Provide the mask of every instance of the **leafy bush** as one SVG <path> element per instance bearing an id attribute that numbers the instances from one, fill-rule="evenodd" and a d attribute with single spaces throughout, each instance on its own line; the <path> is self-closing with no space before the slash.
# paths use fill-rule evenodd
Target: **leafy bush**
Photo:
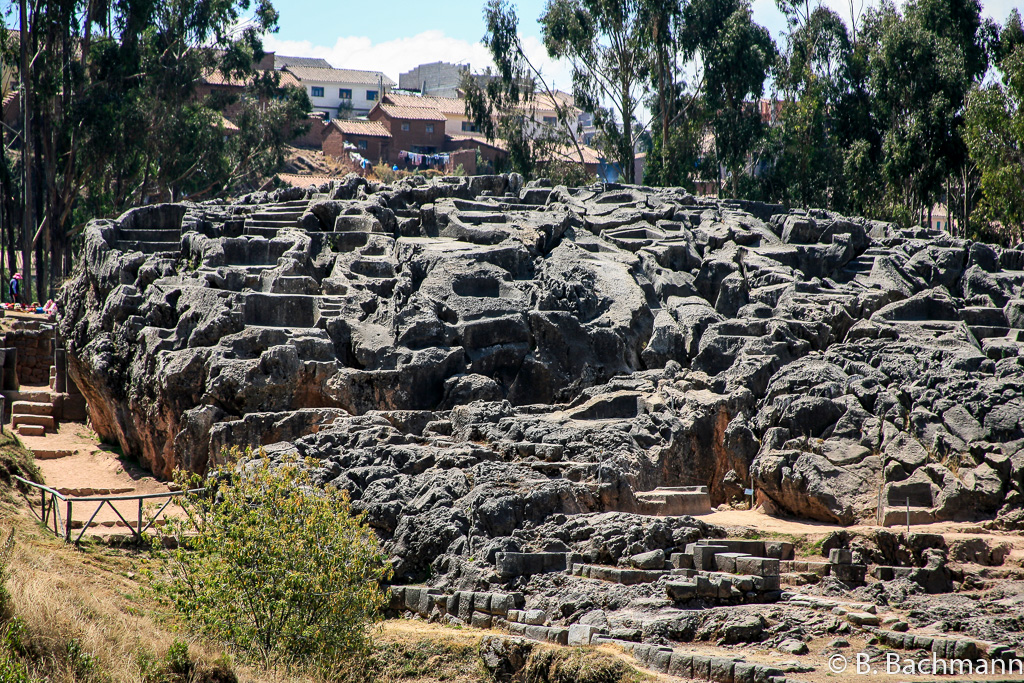
<path id="1" fill-rule="evenodd" d="M 401 170 L 395 171 L 390 165 L 381 163 L 373 166 L 372 169 L 373 175 L 381 182 L 385 184 L 392 184 L 404 177 L 408 177 L 411 173 Z"/>
<path id="2" fill-rule="evenodd" d="M 222 467 L 207 478 L 207 493 L 185 495 L 182 504 L 187 515 L 174 529 L 183 545 L 172 553 L 174 572 L 161 588 L 195 629 L 219 642 L 225 642 L 243 656 L 254 658 L 269 666 L 284 664 L 331 670 L 352 656 L 368 652 L 369 628 L 387 599 L 379 584 L 390 577 L 390 569 L 372 531 L 351 510 L 346 491 L 314 488 L 308 474 L 293 462 L 272 468 L 265 461 L 247 463 L 242 475 Z M 191 488 L 195 482 L 181 481 Z"/>
<path id="3" fill-rule="evenodd" d="M 26 486 L 16 482 L 12 479 L 12 475 L 17 475 L 35 482 L 43 483 L 42 477 L 35 463 L 32 452 L 23 446 L 12 431 L 7 430 L 0 432 L 0 485 L 0 489 L 11 487 L 22 491 L 27 490 Z M 4 495 L 9 495 L 6 490 Z"/>
<path id="4" fill-rule="evenodd" d="M 169 648 L 166 657 L 166 668 L 169 673 L 186 681 L 194 666 L 189 651 L 188 645 L 184 640 L 176 639 Z"/>

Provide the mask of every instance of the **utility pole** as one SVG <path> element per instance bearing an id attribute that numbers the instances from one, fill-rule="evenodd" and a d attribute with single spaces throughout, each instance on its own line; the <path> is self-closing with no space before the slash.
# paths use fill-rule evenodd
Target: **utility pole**
<path id="1" fill-rule="evenodd" d="M 22 250 L 22 272 L 26 288 L 31 286 L 30 266 L 31 252 L 31 242 L 33 234 L 33 201 L 31 163 L 31 139 L 30 129 L 31 117 L 30 74 L 29 45 L 29 28 L 26 4 L 26 0 L 20 0 L 20 46 L 21 64 L 20 69 L 21 91 L 21 102 L 23 122 L 22 135 L 22 160 L 24 177 L 23 184 Z M 19 292 L 23 298 L 28 299 L 28 292 L 21 292 L 19 287 Z"/>

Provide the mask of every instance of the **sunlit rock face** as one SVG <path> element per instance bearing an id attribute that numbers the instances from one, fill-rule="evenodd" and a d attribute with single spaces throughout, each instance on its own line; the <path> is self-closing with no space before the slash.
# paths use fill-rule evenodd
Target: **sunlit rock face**
<path id="1" fill-rule="evenodd" d="M 178 466 L 202 472 L 228 444 L 264 446 L 270 459 L 296 452 L 317 461 L 316 480 L 345 488 L 392 548 L 399 575 L 417 576 L 447 557 L 484 557 L 538 547 L 539 528 L 569 550 L 603 561 L 664 549 L 710 532 L 691 519 L 613 541 L 608 511 L 646 518 L 688 508 L 674 487 L 704 486 L 702 506 L 732 501 L 751 488 L 766 507 L 801 517 L 845 524 L 911 512 L 920 522 L 994 514 L 1009 525 L 1020 519 L 1024 468 L 1024 252 L 955 239 L 944 233 L 758 203 L 699 199 L 679 189 L 626 186 L 548 187 L 513 176 L 405 180 L 387 187 L 352 176 L 329 185 L 248 195 L 235 201 L 146 207 L 86 227 L 84 257 L 63 294 L 60 326 L 74 378 L 87 398 L 94 429 L 163 477 Z M 572 531 L 572 519 L 596 519 L 586 532 Z"/>

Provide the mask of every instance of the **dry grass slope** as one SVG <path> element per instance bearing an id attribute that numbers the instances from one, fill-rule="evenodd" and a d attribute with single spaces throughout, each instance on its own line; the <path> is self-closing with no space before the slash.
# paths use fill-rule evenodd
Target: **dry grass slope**
<path id="1" fill-rule="evenodd" d="M 0 487 L 6 496 L 12 492 L 14 481 L 11 476 L 17 475 L 30 480 L 43 483 L 40 471 L 36 466 L 32 452 L 23 446 L 15 434 L 8 430 L 3 430 L 0 434 Z"/>

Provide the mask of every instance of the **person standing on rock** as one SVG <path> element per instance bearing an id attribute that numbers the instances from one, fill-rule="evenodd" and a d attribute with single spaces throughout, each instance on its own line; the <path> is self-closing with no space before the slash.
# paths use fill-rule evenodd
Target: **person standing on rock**
<path id="1" fill-rule="evenodd" d="M 16 272 L 13 276 L 9 284 L 9 292 L 12 303 L 19 303 L 20 283 L 22 276 L 20 273 Z"/>

